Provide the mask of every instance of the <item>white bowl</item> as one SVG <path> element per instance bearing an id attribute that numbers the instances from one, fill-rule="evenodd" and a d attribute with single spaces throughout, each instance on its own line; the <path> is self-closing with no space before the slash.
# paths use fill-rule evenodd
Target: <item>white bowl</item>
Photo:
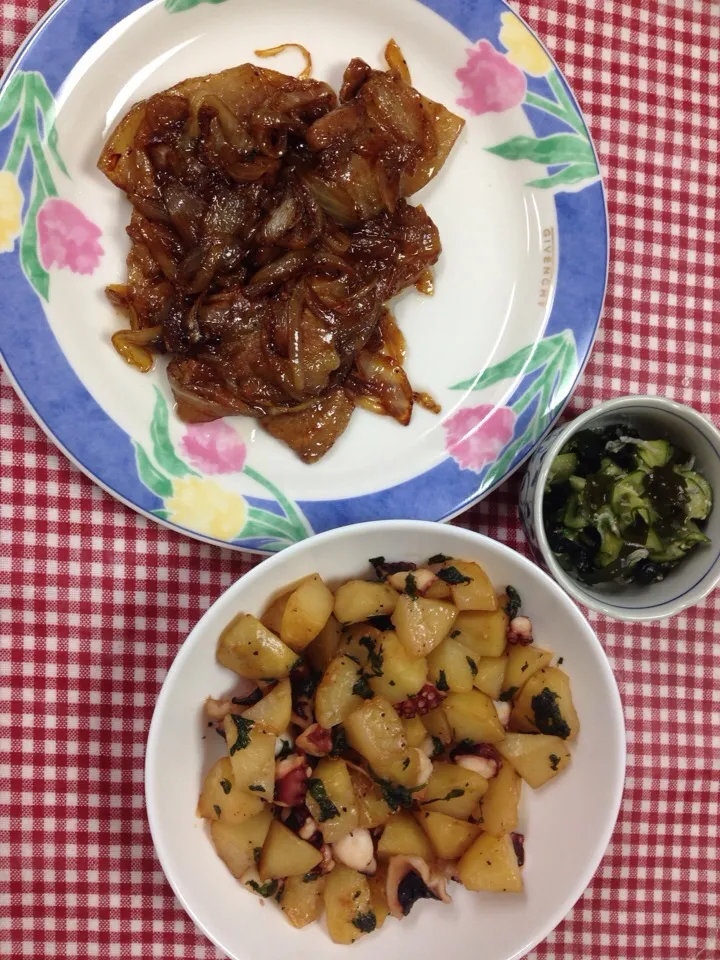
<path id="1" fill-rule="evenodd" d="M 661 582 L 648 585 L 618 585 L 588 586 L 579 582 L 561 567 L 547 540 L 542 515 L 542 504 L 547 477 L 554 458 L 578 430 L 620 423 L 635 427 L 645 439 L 668 439 L 695 456 L 697 469 L 709 482 L 716 496 L 720 496 L 720 432 L 704 417 L 692 408 L 657 396 L 627 396 L 602 403 L 549 434 L 541 444 L 529 462 L 520 490 L 520 517 L 529 541 L 552 575 L 577 602 L 616 619 L 638 622 L 655 620 L 672 616 L 702 601 L 720 582 L 720 509 L 713 510 L 704 529 L 711 541 L 710 545 L 697 548 Z"/>
<path id="2" fill-rule="evenodd" d="M 625 744 L 622 708 L 616 683 L 601 645 L 583 616 L 554 582 L 528 560 L 497 542 L 460 528 L 419 521 L 385 521 L 336 529 L 301 543 L 262 563 L 235 583 L 202 618 L 178 653 L 161 690 L 152 721 L 146 753 L 146 800 L 150 825 L 159 860 L 178 898 L 197 925 L 233 960 L 294 956 L 300 960 L 332 960 L 348 955 L 345 947 L 333 945 L 321 923 L 297 932 L 271 903 L 264 903 L 241 888 L 214 852 L 204 824 L 194 816 L 203 773 L 222 752 L 222 742 L 205 724 L 201 706 L 208 695 L 221 696 L 233 686 L 233 675 L 215 662 L 216 639 L 227 622 L 241 610 L 259 615 L 267 599 L 286 584 L 316 570 L 331 583 L 370 572 L 366 559 L 374 556 L 421 561 L 438 552 L 481 562 L 497 586 L 512 584 L 520 591 L 524 610 L 532 619 L 537 640 L 564 657 L 582 727 L 568 772 L 536 792 L 524 787 L 520 829 L 526 834 L 525 892 L 521 894 L 476 894 L 452 884 L 453 905 L 422 901 L 401 924 L 389 918 L 382 930 L 352 946 L 353 958 L 412 956 L 413 960 L 434 960 L 451 947 L 454 960 L 512 960 L 525 954 L 561 921 L 587 886 L 609 842 L 620 804 L 625 770 Z"/>

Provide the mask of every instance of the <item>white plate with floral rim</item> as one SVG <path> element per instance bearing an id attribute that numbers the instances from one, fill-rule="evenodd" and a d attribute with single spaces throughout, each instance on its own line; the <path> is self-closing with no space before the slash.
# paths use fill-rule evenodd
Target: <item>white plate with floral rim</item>
<path id="1" fill-rule="evenodd" d="M 44 430 L 77 465 L 113 495 L 145 515 L 208 543 L 270 553 L 319 531 L 369 519 L 409 518 L 443 520 L 458 514 L 495 488 L 531 453 L 567 401 L 593 345 L 604 298 L 608 256 L 606 205 L 595 152 L 573 95 L 541 43 L 502 0 L 393 0 L 271 0 L 259 5 L 246 0 L 118 0 L 60 0 L 26 40 L 0 85 L 0 284 L 6 301 L 0 326 L 0 357 L 17 390 Z M 418 410 L 407 428 L 359 409 L 336 447 L 316 465 L 307 465 L 243 417 L 188 427 L 177 420 L 163 369 L 144 377 L 122 363 L 109 344 L 118 322 L 102 290 L 125 275 L 127 203 L 94 166 L 106 135 L 131 104 L 182 79 L 253 60 L 253 50 L 292 40 L 312 50 L 316 76 L 337 86 L 342 65 L 358 55 L 379 68 L 382 49 L 391 36 L 401 45 L 419 90 L 460 113 L 468 122 L 442 174 L 417 195 L 439 227 L 444 251 L 437 268 L 435 297 L 403 296 L 395 311 L 410 346 L 406 369 L 415 388 L 429 390 L 442 406 L 441 416 Z"/>

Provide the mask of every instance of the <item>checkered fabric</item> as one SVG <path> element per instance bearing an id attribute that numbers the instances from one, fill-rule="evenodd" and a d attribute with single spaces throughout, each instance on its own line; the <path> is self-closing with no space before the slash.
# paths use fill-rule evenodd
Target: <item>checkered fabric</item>
<path id="1" fill-rule="evenodd" d="M 218 952 L 198 933 L 173 896 L 154 855 L 142 800 L 144 744 L 157 692 L 178 647 L 194 623 L 223 590 L 255 562 L 247 557 L 200 545 L 148 522 L 113 500 L 72 467 L 37 428 L 0 372 L 0 953 L 13 958 L 79 957 L 214 958 Z M 718 183 L 720 64 L 720 6 L 716 0 L 546 0 L 516 4 L 547 42 L 579 97 L 599 149 L 608 187 L 614 249 L 604 321 L 592 358 L 571 404 L 572 413 L 615 395 L 643 392 L 662 394 L 693 405 L 720 422 L 720 255 Z M 720 646 L 720 593 L 680 617 L 650 626 L 630 626 L 590 615 L 612 661 L 625 703 L 629 750 L 626 792 L 610 849 L 584 897 L 531 957 L 560 960 L 714 960 L 720 958 L 718 858 L 720 854 Z M 516 480 L 457 521 L 525 551 L 516 511 Z M 0 0 L 0 58 L 6 63 L 49 0 Z"/>

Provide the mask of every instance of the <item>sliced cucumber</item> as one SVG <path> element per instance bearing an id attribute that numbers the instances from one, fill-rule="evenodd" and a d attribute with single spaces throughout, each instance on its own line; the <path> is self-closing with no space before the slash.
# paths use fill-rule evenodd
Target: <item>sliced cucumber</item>
<path id="1" fill-rule="evenodd" d="M 712 510 L 713 503 L 712 494 L 712 488 L 705 478 L 693 471 L 678 471 L 684 476 L 689 499 L 686 505 L 686 513 L 688 518 L 702 520 L 706 519 Z"/>
<path id="2" fill-rule="evenodd" d="M 575 453 L 570 452 L 558 454 L 553 461 L 548 475 L 547 482 L 548 486 L 568 481 L 577 468 L 578 459 Z"/>
<path id="3" fill-rule="evenodd" d="M 661 440 L 645 441 L 641 440 L 636 442 L 639 456 L 645 465 L 651 468 L 667 465 L 671 461 L 673 454 L 673 446 L 666 440 Z"/>

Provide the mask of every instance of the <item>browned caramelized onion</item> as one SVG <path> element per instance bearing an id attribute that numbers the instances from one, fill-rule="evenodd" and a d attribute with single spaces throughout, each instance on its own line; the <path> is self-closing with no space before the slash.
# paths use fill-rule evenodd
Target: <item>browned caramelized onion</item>
<path id="1" fill-rule="evenodd" d="M 306 69 L 296 78 L 248 64 L 208 76 L 189 79 L 132 107 L 105 144 L 98 166 L 132 203 L 127 283 L 107 288 L 108 297 L 131 326 L 112 337 L 114 346 L 126 361 L 144 372 L 152 368 L 152 349 L 173 354 L 167 370 L 180 418 L 193 423 L 234 415 L 250 416 L 309 463 L 322 457 L 346 428 L 356 404 L 407 425 L 415 402 L 434 412 L 440 409 L 429 395 L 414 393 L 403 368 L 407 344 L 385 303 L 409 286 L 432 292 L 432 267 L 442 251 L 437 229 L 423 208 L 406 201 L 441 170 L 464 122 L 414 89 L 401 51 L 392 39 L 386 47 L 387 71 L 376 71 L 357 58 L 346 67 L 339 99 L 328 85 L 310 78 L 311 56 L 300 44 L 285 44 L 256 53 L 265 58 L 295 47 L 306 57 Z"/>
<path id="2" fill-rule="evenodd" d="M 285 43 L 266 49 L 255 50 L 255 55 L 264 58 L 277 56 L 288 49 L 296 49 L 301 53 L 305 61 L 305 65 L 302 71 L 298 75 L 298 79 L 305 79 L 311 77 L 313 65 L 311 53 L 302 44 L 294 43 Z"/>

